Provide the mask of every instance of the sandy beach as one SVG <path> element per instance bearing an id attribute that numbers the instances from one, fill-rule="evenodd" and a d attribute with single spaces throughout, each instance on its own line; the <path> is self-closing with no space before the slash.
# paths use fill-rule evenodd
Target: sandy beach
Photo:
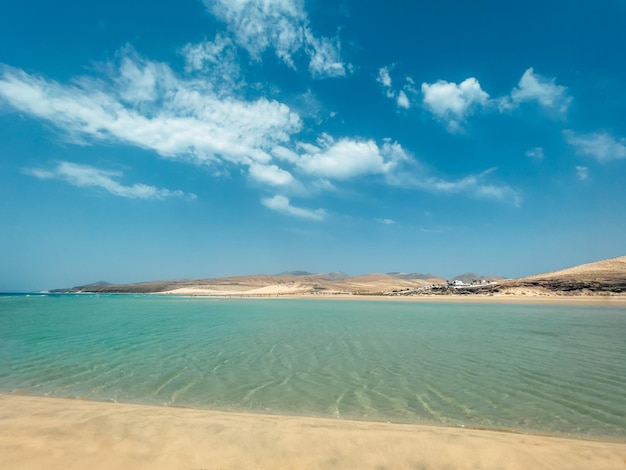
<path id="1" fill-rule="evenodd" d="M 594 469 L 626 469 L 626 442 L 601 442 L 481 430 L 287 416 L 236 413 L 37 397 L 0 395 L 0 469 L 108 469 L 117 468 L 140 469 L 260 469 L 264 468 L 315 469 L 347 468 L 372 469 Z"/>
<path id="2" fill-rule="evenodd" d="M 278 289 L 274 290 L 267 288 L 263 293 L 255 292 L 215 291 L 187 288 L 173 292 L 156 293 L 152 295 L 178 295 L 182 296 L 230 299 L 286 299 L 309 300 L 342 300 L 365 301 L 402 302 L 417 302 L 486 304 L 518 304 L 541 305 L 582 305 L 616 307 L 626 307 L 626 295 L 539 295 L 533 293 L 478 295 L 372 295 L 291 293 Z"/>

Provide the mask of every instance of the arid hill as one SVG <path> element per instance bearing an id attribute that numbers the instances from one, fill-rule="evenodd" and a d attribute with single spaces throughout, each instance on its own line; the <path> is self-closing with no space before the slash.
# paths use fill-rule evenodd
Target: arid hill
<path id="1" fill-rule="evenodd" d="M 625 280 L 626 276 L 626 256 L 614 258 L 580 265 L 556 271 L 540 274 L 519 279 L 521 281 L 544 280 L 552 280 L 556 279 L 561 280 L 567 279 L 590 282 L 597 281 L 602 281 L 613 282 L 619 279 Z"/>
<path id="2" fill-rule="evenodd" d="M 507 293 L 533 295 L 615 295 L 626 294 L 626 256 L 575 266 L 560 270 L 512 280 L 503 281 L 478 289 L 477 293 L 483 294 L 488 293 Z"/>
<path id="3" fill-rule="evenodd" d="M 69 289 L 59 289 L 53 292 L 88 293 L 160 293 L 192 295 L 239 296 L 313 295 L 335 295 L 339 294 L 413 296 L 420 295 L 496 295 L 509 294 L 534 296 L 577 295 L 626 295 L 626 256 L 595 262 L 552 272 L 516 279 L 508 279 L 470 274 L 456 277 L 457 283 L 450 283 L 442 278 L 430 274 L 406 273 L 373 274 L 351 277 L 344 273 L 314 274 L 302 271 L 287 272 L 276 275 L 261 275 L 192 280 L 157 281 L 118 285 L 101 282 Z"/>
<path id="4" fill-rule="evenodd" d="M 163 293 L 197 295 L 244 296 L 319 294 L 336 294 L 379 295 L 396 290 L 411 290 L 434 284 L 446 283 L 445 279 L 434 277 L 427 279 L 403 279 L 389 274 L 373 274 L 351 277 L 342 273 L 320 274 L 311 274 L 298 271 L 273 275 L 258 275 L 195 280 L 158 281 L 119 285 L 110 284 L 104 285 L 98 283 L 66 289 L 59 289 L 55 292 L 92 293 Z"/>

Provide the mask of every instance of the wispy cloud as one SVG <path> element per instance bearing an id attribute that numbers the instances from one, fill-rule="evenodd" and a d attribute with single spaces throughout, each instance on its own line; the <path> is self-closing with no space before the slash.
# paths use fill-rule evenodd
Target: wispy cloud
<path id="1" fill-rule="evenodd" d="M 305 50 L 310 59 L 309 66 L 309 70 L 314 78 L 339 77 L 343 77 L 352 69 L 351 65 L 347 65 L 342 61 L 340 51 L 340 44 L 338 39 L 332 40 L 328 38 L 316 38 L 309 30 L 305 30 L 306 45 Z"/>
<path id="2" fill-rule="evenodd" d="M 78 140 L 119 142 L 153 150 L 163 157 L 191 159 L 204 164 L 219 161 L 248 165 L 255 163 L 268 163 L 271 159 L 268 150 L 285 141 L 301 128 L 301 119 L 284 104 L 263 98 L 252 101 L 244 101 L 231 97 L 221 97 L 214 93 L 208 83 L 197 80 L 184 80 L 177 77 L 167 65 L 153 62 L 131 55 L 123 58 L 118 74 L 110 82 L 81 78 L 72 85 L 64 85 L 6 67 L 0 75 L 0 96 L 16 109 L 52 123 Z"/>
<path id="3" fill-rule="evenodd" d="M 495 167 L 478 174 L 473 174 L 454 180 L 432 176 L 398 143 L 387 140 L 381 146 L 372 140 L 341 139 L 337 141 L 324 134 L 315 145 L 302 142 L 299 146 L 304 152 L 297 157 L 296 164 L 298 169 L 310 177 L 316 177 L 323 181 L 333 180 L 341 181 L 368 176 L 379 176 L 383 181 L 392 186 L 415 189 L 440 194 L 462 195 L 473 198 L 494 200 L 519 206 L 522 204 L 522 197 L 517 190 L 507 185 L 490 183 L 489 176 L 497 171 Z"/>
<path id="4" fill-rule="evenodd" d="M 216 173 L 227 173 L 236 168 L 267 190 L 302 194 L 337 190 L 335 183 L 345 184 L 357 178 L 377 177 L 379 183 L 445 193 L 444 186 L 455 187 L 462 183 L 424 176 L 417 161 L 401 144 L 388 140 L 378 142 L 366 137 L 333 137 L 324 133 L 312 143 L 297 139 L 303 128 L 303 121 L 298 114 L 281 102 L 263 97 L 255 98 L 253 93 L 229 82 L 220 74 L 228 69 L 212 68 L 232 47 L 230 41 L 218 35 L 213 41 L 189 46 L 182 50 L 187 62 L 187 72 L 182 75 L 176 73 L 166 64 L 145 59 L 128 46 L 118 52 L 116 62 L 95 68 L 101 75 L 97 77 L 77 77 L 66 85 L 7 66 L 0 67 L 0 100 L 22 113 L 50 123 L 60 129 L 71 142 L 86 145 L 109 143 L 134 146 L 152 151 L 163 158 L 208 166 Z M 474 196 L 479 193 L 496 200 L 502 199 L 502 192 L 486 184 L 482 176 L 473 186 L 467 182 L 457 194 Z M 108 174 L 108 187 L 121 193 L 122 189 L 114 174 Z M 408 179 L 421 180 L 421 184 L 405 184 Z M 450 114 L 458 113 L 452 103 Z M 404 98 L 401 93 L 396 96 L 400 103 Z M 466 112 L 462 104 L 460 114 Z M 407 87 L 413 83 L 407 78 Z"/>
<path id="5" fill-rule="evenodd" d="M 379 218 L 375 219 L 375 221 L 381 224 L 386 225 L 393 225 L 397 223 L 392 219 L 386 218 L 385 218 Z"/>
<path id="6" fill-rule="evenodd" d="M 421 87 L 424 106 L 439 119 L 446 123 L 447 127 L 450 132 L 458 132 L 461 128 L 467 116 L 474 112 L 474 110 L 487 104 L 490 96 L 482 89 L 480 83 L 476 78 L 470 77 L 459 84 L 442 80 L 436 82 L 431 84 L 427 83 L 423 83 Z"/>
<path id="7" fill-rule="evenodd" d="M 213 41 L 205 41 L 198 43 L 190 43 L 184 46 L 180 52 L 185 60 L 185 73 L 201 75 L 205 80 L 209 80 L 214 90 L 219 91 L 229 92 L 244 85 L 238 58 L 236 47 L 230 38 L 217 33 Z"/>
<path id="8" fill-rule="evenodd" d="M 592 157 L 603 163 L 613 160 L 622 159 L 626 158 L 626 139 L 617 139 L 606 132 L 598 132 L 587 134 L 579 134 L 571 130 L 564 130 L 564 136 L 568 144 L 574 147 L 577 153 L 586 156 Z"/>
<path id="9" fill-rule="evenodd" d="M 589 174 L 589 170 L 588 167 L 582 166 L 576 166 L 576 172 L 577 176 L 580 181 L 584 181 L 588 179 Z"/>
<path id="10" fill-rule="evenodd" d="M 305 54 L 309 59 L 309 69 L 313 77 L 318 78 L 345 76 L 350 67 L 341 60 L 339 41 L 317 36 L 313 33 L 308 16 L 304 8 L 304 1 L 298 0 L 204 0 L 205 5 L 217 17 L 225 22 L 236 43 L 243 48 L 256 60 L 261 60 L 264 52 L 271 49 L 288 67 L 296 68 L 295 59 L 298 54 Z"/>
<path id="11" fill-rule="evenodd" d="M 398 108 L 407 109 L 411 108 L 411 101 L 408 95 L 415 95 L 416 93 L 413 86 L 413 80 L 409 77 L 406 78 L 406 82 L 403 88 L 399 90 L 395 90 L 392 84 L 392 79 L 390 74 L 390 70 L 393 66 L 387 67 L 383 67 L 379 69 L 376 81 L 380 83 L 387 97 L 394 100 Z"/>
<path id="12" fill-rule="evenodd" d="M 429 174 L 394 175 L 395 181 L 398 186 L 410 187 L 438 194 L 459 195 L 464 195 L 471 198 L 496 200 L 503 203 L 511 204 L 517 207 L 522 206 L 523 198 L 519 191 L 506 184 L 496 184 L 488 180 L 489 175 L 496 172 L 497 168 L 492 168 L 477 174 L 468 175 L 462 178 L 456 179 L 449 179 L 427 175 Z"/>
<path id="13" fill-rule="evenodd" d="M 172 197 L 187 197 L 192 200 L 197 197 L 192 194 L 186 194 L 180 190 L 171 190 L 142 184 L 125 185 L 117 181 L 124 175 L 120 172 L 101 169 L 90 166 L 76 164 L 71 162 L 61 161 L 53 168 L 49 170 L 37 168 L 25 169 L 25 173 L 40 179 L 59 179 L 77 187 L 93 187 L 103 189 L 116 196 L 133 199 L 164 199 Z"/>
<path id="14" fill-rule="evenodd" d="M 410 102 L 408 97 L 404 90 L 400 90 L 397 97 L 396 102 L 399 108 L 409 109 L 410 107 Z"/>
<path id="15" fill-rule="evenodd" d="M 261 183 L 268 184 L 272 186 L 287 186 L 295 184 L 295 180 L 291 173 L 282 169 L 275 165 L 270 165 L 254 164 L 250 166 L 249 173 L 253 179 Z"/>
<path id="16" fill-rule="evenodd" d="M 440 226 L 436 226 L 434 227 L 419 227 L 417 230 L 422 233 L 430 233 L 428 234 L 435 233 L 442 233 L 452 231 L 451 227 Z"/>
<path id="17" fill-rule="evenodd" d="M 392 80 L 389 71 L 389 67 L 381 67 L 376 80 L 383 86 L 387 93 L 387 97 L 393 97 L 393 93 L 390 93 L 392 85 Z"/>
<path id="18" fill-rule="evenodd" d="M 544 151 L 542 147 L 535 147 L 525 152 L 525 156 L 538 160 L 542 160 L 544 157 Z"/>
<path id="19" fill-rule="evenodd" d="M 293 206 L 290 202 L 289 198 L 281 195 L 277 195 L 270 198 L 263 198 L 262 201 L 263 205 L 270 209 L 286 215 L 301 218 L 318 221 L 323 220 L 326 216 L 326 211 L 322 209 L 311 210 Z"/>
<path id="20" fill-rule="evenodd" d="M 556 84 L 554 78 L 547 78 L 534 72 L 532 67 L 526 70 L 522 76 L 517 86 L 511 92 L 509 96 L 500 99 L 498 104 L 501 111 L 513 109 L 525 102 L 536 102 L 544 109 L 561 114 L 566 114 L 572 99 L 567 93 L 567 88 Z"/>

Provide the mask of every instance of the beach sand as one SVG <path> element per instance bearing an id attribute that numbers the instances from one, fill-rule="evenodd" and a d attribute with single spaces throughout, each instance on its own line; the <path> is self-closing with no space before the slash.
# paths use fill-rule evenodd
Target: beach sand
<path id="1" fill-rule="evenodd" d="M 205 289 L 187 288 L 168 292 L 149 294 L 153 295 L 165 295 L 230 299 L 277 299 L 316 300 L 342 300 L 365 301 L 404 302 L 491 304 L 517 304 L 540 305 L 581 305 L 626 308 L 626 295 L 560 295 L 538 294 L 534 292 L 502 293 L 491 295 L 386 295 L 321 293 L 315 294 L 292 291 L 288 289 L 276 289 L 272 286 L 268 286 L 261 291 L 214 291 Z"/>
<path id="2" fill-rule="evenodd" d="M 0 395 L 0 468 L 5 469 L 222 469 L 489 469 L 582 469 L 626 469 L 626 442 L 600 442 L 481 430 L 301 417 L 237 413 L 23 396 Z"/>

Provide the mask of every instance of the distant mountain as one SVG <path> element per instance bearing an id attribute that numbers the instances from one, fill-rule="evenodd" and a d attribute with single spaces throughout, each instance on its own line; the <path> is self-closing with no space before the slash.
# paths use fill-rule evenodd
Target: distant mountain
<path id="1" fill-rule="evenodd" d="M 332 280 L 341 280 L 350 279 L 348 278 L 352 277 L 345 273 L 340 271 L 335 271 L 337 272 L 332 272 L 328 274 L 328 278 Z"/>
<path id="2" fill-rule="evenodd" d="M 491 282 L 494 281 L 501 281 L 507 278 L 500 276 L 487 276 L 479 274 L 473 273 L 466 273 L 455 277 L 451 280 L 458 280 L 464 283 L 470 283 L 473 281 L 483 280 Z"/>
<path id="3" fill-rule="evenodd" d="M 417 273 L 409 273 L 392 272 L 386 274 L 396 278 L 398 279 L 409 280 L 417 279 L 422 280 L 443 279 L 441 277 L 430 273 L 425 274 Z"/>
<path id="4" fill-rule="evenodd" d="M 68 288 L 51 290 L 52 293 L 153 293 L 166 291 L 173 286 L 186 281 L 153 281 L 128 284 L 113 284 L 102 281 L 100 282 Z M 199 282 L 197 281 L 189 281 L 192 282 Z"/>
<path id="5" fill-rule="evenodd" d="M 280 273 L 275 276 L 289 276 L 294 277 L 307 276 L 311 276 L 315 274 L 305 271 L 301 271 L 297 270 L 295 271 L 289 271 Z"/>
<path id="6" fill-rule="evenodd" d="M 93 283 L 79 286 L 71 287 L 73 288 L 57 289 L 51 290 L 51 292 L 72 292 L 85 291 L 98 290 L 106 288 L 115 285 L 105 281 L 98 281 Z"/>
<path id="7" fill-rule="evenodd" d="M 306 271 L 297 270 L 291 271 L 282 272 L 273 276 L 274 277 L 314 277 L 320 279 L 338 280 L 342 280 L 351 278 L 351 276 L 343 272 L 339 271 L 332 272 L 328 274 L 321 274 L 308 272 Z"/>
<path id="8" fill-rule="evenodd" d="M 95 286 L 100 287 L 104 287 L 109 286 L 114 284 L 104 281 L 99 281 L 97 282 L 83 286 L 81 287 L 93 287 Z"/>

